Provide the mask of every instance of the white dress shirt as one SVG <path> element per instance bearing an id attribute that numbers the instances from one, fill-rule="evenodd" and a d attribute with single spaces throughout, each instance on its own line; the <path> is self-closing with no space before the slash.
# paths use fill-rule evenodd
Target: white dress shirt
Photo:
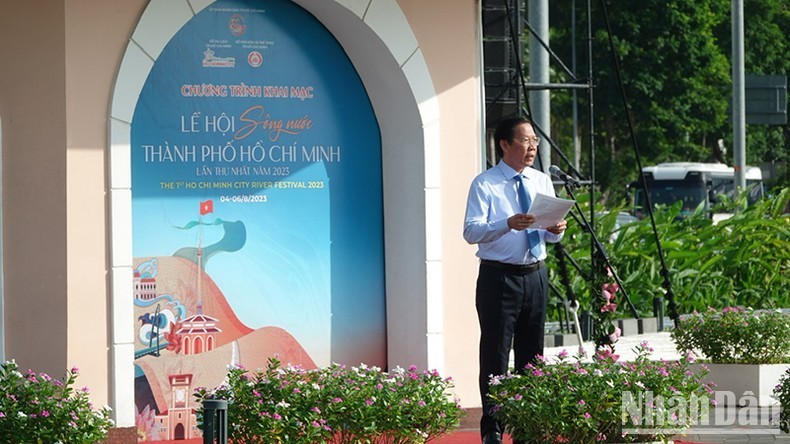
<path id="1" fill-rule="evenodd" d="M 542 246 L 540 257 L 533 257 L 527 250 L 527 230 L 516 231 L 509 228 L 507 219 L 517 213 L 522 213 L 518 200 L 515 177 L 520 174 L 501 160 L 497 165 L 479 174 L 473 181 L 470 187 L 467 203 L 463 237 L 469 243 L 478 245 L 477 257 L 483 259 L 521 265 L 533 263 L 546 258 L 545 242 L 556 243 L 562 239 L 562 234 L 558 235 L 545 230 L 536 230 L 540 236 Z M 533 201 L 538 193 L 555 196 L 554 188 L 550 177 L 542 172 L 532 168 L 525 168 L 522 173 L 526 178 L 524 182 Z"/>

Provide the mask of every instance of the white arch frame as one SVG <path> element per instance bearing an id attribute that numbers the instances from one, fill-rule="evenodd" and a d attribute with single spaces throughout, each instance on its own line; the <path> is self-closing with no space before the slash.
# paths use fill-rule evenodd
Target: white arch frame
<path id="1" fill-rule="evenodd" d="M 309 11 L 335 35 L 356 68 L 369 95 L 381 129 L 383 181 L 388 363 L 390 367 L 412 364 L 444 371 L 441 233 L 439 106 L 428 67 L 409 23 L 395 0 L 292 0 Z M 214 0 L 150 0 L 128 44 L 118 72 L 110 109 L 109 182 L 110 186 L 111 230 L 111 402 L 117 427 L 134 427 L 134 374 L 132 217 L 130 128 L 135 106 L 147 76 L 164 47 L 179 29 Z"/>

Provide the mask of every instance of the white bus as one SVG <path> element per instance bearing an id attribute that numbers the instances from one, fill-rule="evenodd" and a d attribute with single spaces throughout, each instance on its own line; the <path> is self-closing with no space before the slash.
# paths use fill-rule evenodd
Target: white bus
<path id="1" fill-rule="evenodd" d="M 691 214 L 701 203 L 715 221 L 728 216 L 727 214 L 712 214 L 711 209 L 716 203 L 719 195 L 725 195 L 733 199 L 736 194 L 734 182 L 734 168 L 718 163 L 673 162 L 644 167 L 642 171 L 648 187 L 652 204 L 669 206 L 682 200 L 682 215 Z M 762 174 L 758 167 L 746 166 L 745 171 L 746 186 L 749 191 L 747 199 L 750 205 L 763 196 Z M 633 214 L 640 219 L 645 216 L 643 191 L 639 183 L 633 183 L 629 186 L 633 189 Z"/>

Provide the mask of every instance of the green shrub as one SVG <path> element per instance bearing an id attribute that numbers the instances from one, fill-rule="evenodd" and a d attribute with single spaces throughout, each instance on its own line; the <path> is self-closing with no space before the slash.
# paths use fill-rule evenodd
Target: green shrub
<path id="1" fill-rule="evenodd" d="M 208 399 L 228 399 L 229 438 L 234 442 L 249 444 L 277 443 L 298 444 L 333 443 L 337 444 L 366 443 L 423 443 L 454 429 L 458 424 L 462 410 L 457 402 L 447 394 L 453 386 L 450 379 L 443 379 L 435 372 L 418 372 L 414 366 L 407 370 L 399 368 L 384 373 L 377 367 L 362 366 L 349 368 L 335 364 L 322 369 L 306 370 L 291 366 L 282 367 L 277 359 L 270 359 L 268 369 L 249 372 L 240 366 L 229 370 L 227 383 L 214 389 L 198 388 L 195 395 L 198 402 Z"/>
<path id="2" fill-rule="evenodd" d="M 781 431 L 785 433 L 790 433 L 790 369 L 788 369 L 780 378 L 779 384 L 773 389 L 773 397 L 781 403 L 780 410 L 779 426 Z"/>
<path id="3" fill-rule="evenodd" d="M 495 404 L 495 415 L 515 439 L 531 443 L 554 443 L 639 442 L 665 439 L 695 424 L 702 418 L 706 419 L 710 403 L 711 388 L 702 382 L 703 373 L 689 371 L 694 358 L 687 354 L 675 363 L 649 360 L 652 350 L 645 342 L 637 346 L 637 358 L 632 362 L 619 362 L 617 356 L 607 349 L 598 352 L 589 363 L 578 357 L 574 360 L 568 359 L 566 354 L 559 355 L 559 362 L 552 364 L 543 359 L 536 365 L 530 365 L 521 373 L 492 377 L 489 396 Z M 639 434 L 629 433 L 629 429 L 641 429 Z"/>
<path id="4" fill-rule="evenodd" d="M 790 188 L 786 188 L 772 196 L 761 200 L 730 218 L 714 225 L 701 209 L 685 218 L 680 218 L 680 205 L 661 209 L 654 215 L 679 313 L 703 311 L 709 307 L 748 306 L 758 309 L 790 307 L 790 229 L 790 215 L 782 213 L 790 200 Z M 596 221 L 596 232 L 640 317 L 653 316 L 653 299 L 665 294 L 655 237 L 648 218 L 615 228 L 617 208 Z M 590 238 L 576 223 L 570 222 L 562 244 L 586 274 L 590 268 Z M 599 288 L 591 289 L 587 277 L 571 268 L 571 287 L 584 309 L 591 307 L 590 293 L 598 294 Z M 621 290 L 618 301 L 620 317 L 630 317 Z M 563 288 L 555 265 L 550 268 L 552 282 L 559 290 Z M 584 210 L 589 214 L 588 195 L 579 195 L 579 200 Z M 739 202 L 746 198 L 742 195 Z"/>
<path id="5" fill-rule="evenodd" d="M 104 440 L 113 424 L 109 406 L 95 411 L 88 398 L 88 388 L 75 391 L 72 387 L 79 373 L 76 367 L 68 371 L 62 380 L 56 380 L 43 373 L 37 374 L 29 370 L 24 376 L 14 361 L 8 361 L 0 365 L 0 442 L 20 444 L 93 444 Z"/>
<path id="6" fill-rule="evenodd" d="M 699 352 L 713 363 L 761 364 L 776 364 L 790 362 L 790 316 L 784 315 L 781 310 L 765 311 L 757 311 L 740 307 L 729 307 L 722 310 L 711 309 L 682 318 L 678 328 L 672 330 L 671 334 L 679 350 Z"/>

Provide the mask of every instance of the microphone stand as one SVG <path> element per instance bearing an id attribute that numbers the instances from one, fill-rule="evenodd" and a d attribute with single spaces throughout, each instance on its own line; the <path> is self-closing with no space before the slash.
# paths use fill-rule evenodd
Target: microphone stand
<path id="1" fill-rule="evenodd" d="M 578 188 L 579 183 L 563 180 L 566 191 L 574 202 L 574 205 L 580 216 L 581 221 L 573 211 L 569 213 L 573 218 L 584 230 L 590 234 L 597 253 L 598 258 L 604 261 L 622 292 L 625 300 L 634 318 L 638 319 L 640 318 L 626 290 L 609 259 L 602 245 L 588 223 L 573 193 L 573 188 Z"/>

